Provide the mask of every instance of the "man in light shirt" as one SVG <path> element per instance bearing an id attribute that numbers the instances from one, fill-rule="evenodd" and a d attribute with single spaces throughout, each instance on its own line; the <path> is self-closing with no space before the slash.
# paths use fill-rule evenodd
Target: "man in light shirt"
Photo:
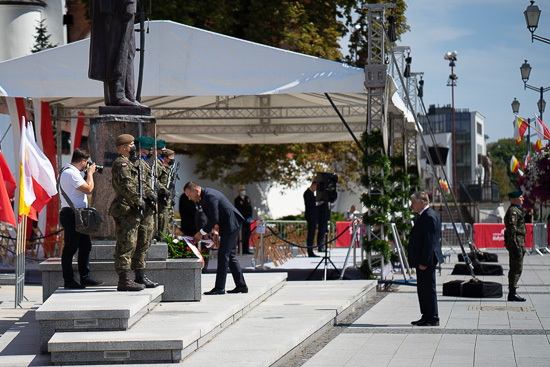
<path id="1" fill-rule="evenodd" d="M 64 230 L 64 245 L 61 258 L 64 283 L 64 289 L 82 289 L 88 286 L 99 286 L 104 284 L 104 282 L 96 280 L 91 276 L 89 266 L 89 257 L 91 249 L 91 240 L 89 235 L 76 232 L 75 215 L 74 211 L 62 193 L 60 197 L 62 208 L 60 214 L 60 222 Z M 79 148 L 74 151 L 70 164 L 66 164 L 63 169 L 60 178 L 59 185 L 71 201 L 75 208 L 83 208 L 88 207 L 87 195 L 91 194 L 94 188 L 94 183 L 93 176 L 96 171 L 96 163 L 88 164 L 89 153 Z M 73 257 L 78 250 L 78 270 L 80 277 L 80 283 L 75 281 L 72 265 Z M 85 181 L 80 172 L 85 170 L 87 173 L 87 177 Z"/>

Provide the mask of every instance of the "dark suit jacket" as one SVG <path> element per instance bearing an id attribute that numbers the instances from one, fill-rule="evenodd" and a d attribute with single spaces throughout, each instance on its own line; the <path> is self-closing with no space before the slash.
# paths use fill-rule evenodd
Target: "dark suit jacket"
<path id="1" fill-rule="evenodd" d="M 306 221 L 310 222 L 312 221 L 317 222 L 318 216 L 318 212 L 316 204 L 315 196 L 313 192 L 309 187 L 303 194 L 305 206 L 305 215 Z"/>
<path id="2" fill-rule="evenodd" d="M 204 212 L 208 219 L 207 223 L 202 229 L 207 233 L 211 232 L 215 225 L 219 224 L 219 231 L 221 235 L 233 232 L 239 229 L 244 220 L 244 219 L 240 213 L 222 193 L 214 189 L 208 188 L 202 188 L 200 202 Z"/>
<path id="3" fill-rule="evenodd" d="M 410 266 L 415 267 L 419 265 L 430 267 L 434 267 L 438 262 L 442 264 L 444 259 L 441 249 L 440 241 L 441 227 L 441 222 L 435 211 L 429 206 L 416 220 L 409 237 L 408 256 Z"/>

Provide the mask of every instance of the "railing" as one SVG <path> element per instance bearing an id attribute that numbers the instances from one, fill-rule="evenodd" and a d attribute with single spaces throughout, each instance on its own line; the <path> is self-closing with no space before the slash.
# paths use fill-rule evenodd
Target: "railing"
<path id="1" fill-rule="evenodd" d="M 460 223 L 455 223 L 458 231 L 458 237 L 452 223 L 442 223 L 441 236 L 441 244 L 443 248 L 450 248 L 450 250 L 456 252 L 455 248 L 459 248 L 460 246 L 459 238 L 466 250 L 469 250 L 465 247 L 468 245 L 468 239 L 473 237 L 473 226 L 467 222 L 464 229 Z"/>
<path id="2" fill-rule="evenodd" d="M 458 200 L 463 203 L 470 201 L 483 202 L 491 202 L 495 203 L 500 201 L 499 197 L 498 184 L 496 181 L 492 180 L 490 182 L 472 181 L 464 181 L 460 183 L 459 190 L 459 195 Z"/>
<path id="3" fill-rule="evenodd" d="M 464 201 L 463 199 L 461 203 L 461 204 L 465 206 L 473 219 L 474 223 L 479 222 L 480 216 L 479 208 L 477 202 L 472 197 L 469 191 L 464 184 L 464 182 L 460 182 L 460 192 L 464 194 L 467 198 L 468 200 Z"/>

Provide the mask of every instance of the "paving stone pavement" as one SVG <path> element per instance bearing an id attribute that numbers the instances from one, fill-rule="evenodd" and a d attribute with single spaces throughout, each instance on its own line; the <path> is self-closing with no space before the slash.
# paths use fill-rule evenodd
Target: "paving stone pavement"
<path id="1" fill-rule="evenodd" d="M 523 303 L 506 301 L 508 261 L 507 251 L 491 250 L 499 255 L 499 262 L 504 268 L 504 276 L 479 276 L 481 280 L 503 283 L 504 298 L 463 298 L 442 296 L 442 284 L 453 279 L 469 279 L 469 276 L 450 275 L 457 259 L 442 266 L 442 275 L 437 277 L 439 311 L 441 322 L 440 327 L 413 327 L 410 322 L 419 318 L 418 302 L 414 287 L 400 286 L 350 324 L 335 326 L 344 330 L 313 356 L 302 364 L 306 367 L 353 366 L 412 366 L 433 367 L 472 366 L 476 367 L 503 366 L 550 366 L 550 256 L 531 255 L 525 257 L 523 274 L 521 278 L 518 293 L 528 299 Z"/>

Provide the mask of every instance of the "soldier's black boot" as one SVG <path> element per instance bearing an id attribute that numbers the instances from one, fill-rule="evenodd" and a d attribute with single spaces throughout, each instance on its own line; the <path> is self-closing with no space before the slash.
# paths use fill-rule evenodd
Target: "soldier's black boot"
<path id="1" fill-rule="evenodd" d="M 516 289 L 514 288 L 515 289 L 510 289 L 507 299 L 508 301 L 515 302 L 525 302 L 526 300 L 526 299 L 521 297 L 516 293 Z"/>
<path id="2" fill-rule="evenodd" d="M 144 269 L 134 270 L 135 274 L 135 282 L 143 285 L 147 288 L 154 288 L 156 287 L 160 284 L 149 279 L 145 273 Z"/>
<path id="3" fill-rule="evenodd" d="M 144 289 L 146 287 L 142 284 L 139 284 L 131 280 L 130 274 L 129 270 L 119 274 L 119 280 L 117 288 L 117 291 L 140 291 Z"/>

